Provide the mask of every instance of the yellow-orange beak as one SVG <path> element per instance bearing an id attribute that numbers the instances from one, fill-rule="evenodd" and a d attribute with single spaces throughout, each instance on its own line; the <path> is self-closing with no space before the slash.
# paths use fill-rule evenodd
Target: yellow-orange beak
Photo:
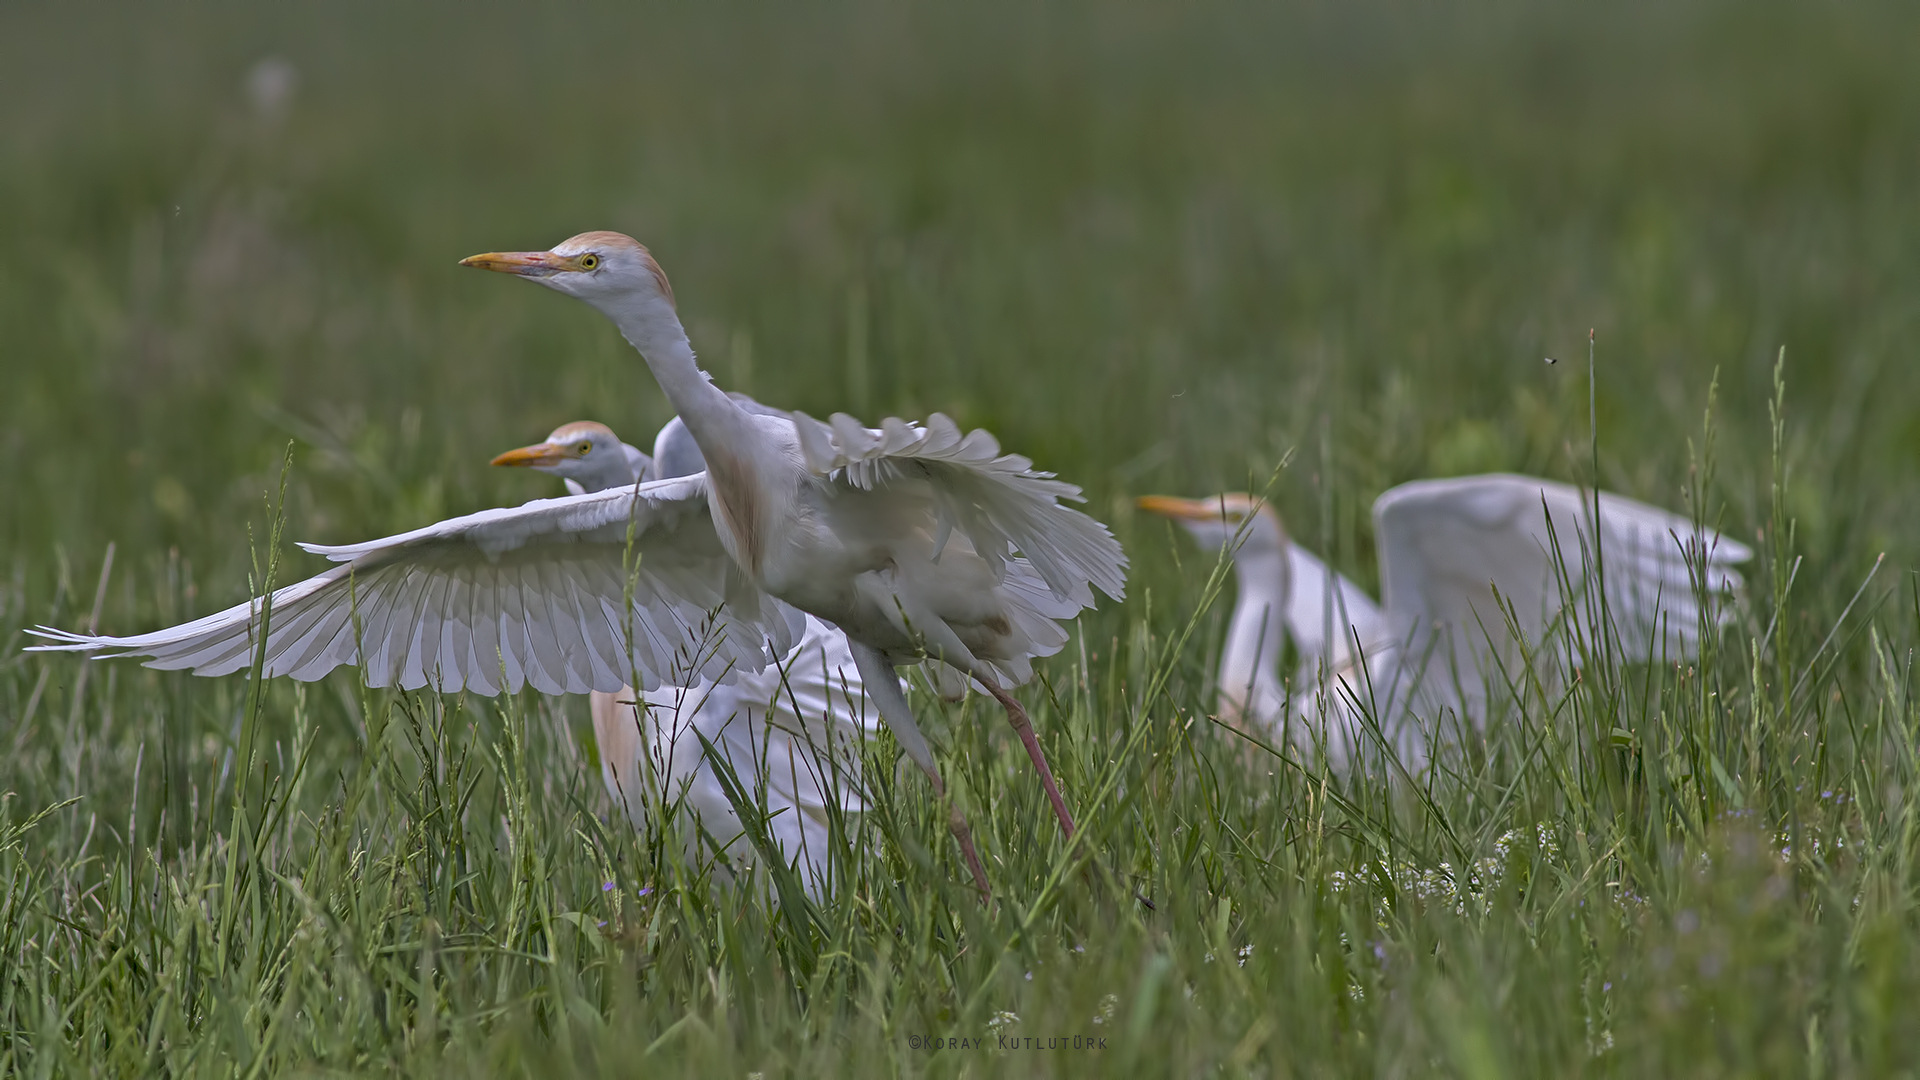
<path id="1" fill-rule="evenodd" d="M 1147 512 L 1178 520 L 1218 519 L 1221 515 L 1218 505 L 1199 500 L 1193 500 L 1168 496 L 1150 495 L 1139 497 L 1136 501 L 1137 508 Z"/>
<path id="2" fill-rule="evenodd" d="M 556 465 L 573 457 L 567 448 L 551 443 L 542 443 L 510 450 L 495 457 L 490 464 L 494 466 L 527 467 Z"/>
<path id="3" fill-rule="evenodd" d="M 548 277 L 558 273 L 579 270 L 575 259 L 543 251 L 523 252 L 492 252 L 475 255 L 461 260 L 460 265 L 530 277 Z"/>

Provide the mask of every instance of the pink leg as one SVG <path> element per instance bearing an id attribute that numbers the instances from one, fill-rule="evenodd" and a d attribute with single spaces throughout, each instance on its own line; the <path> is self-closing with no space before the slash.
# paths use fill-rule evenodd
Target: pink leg
<path id="1" fill-rule="evenodd" d="M 991 894 L 983 866 L 973 842 L 969 825 L 958 805 L 949 803 L 949 830 L 960 845 L 967 864 L 984 903 L 990 902 Z M 944 783 L 936 772 L 929 771 L 928 775 L 934 787 L 937 796 L 945 800 Z"/>
<path id="2" fill-rule="evenodd" d="M 1037 769 L 1067 839 L 1071 840 L 1076 828 L 1033 730 L 1029 717 L 1020 703 L 1004 690 L 986 679 L 975 676 L 1006 710 L 1012 726 L 1024 745 L 1030 758 Z"/>

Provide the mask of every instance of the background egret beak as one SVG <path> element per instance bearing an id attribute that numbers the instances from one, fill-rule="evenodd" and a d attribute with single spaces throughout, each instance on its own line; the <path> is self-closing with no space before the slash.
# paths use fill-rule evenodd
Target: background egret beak
<path id="1" fill-rule="evenodd" d="M 519 448 L 505 452 L 492 459 L 491 465 L 502 466 L 533 467 L 558 464 L 572 457 L 566 448 L 550 443 L 542 443 Z"/>
<path id="2" fill-rule="evenodd" d="M 1218 507 L 1202 501 L 1159 495 L 1140 496 L 1135 503 L 1140 510 L 1175 519 L 1194 520 L 1220 517 Z"/>

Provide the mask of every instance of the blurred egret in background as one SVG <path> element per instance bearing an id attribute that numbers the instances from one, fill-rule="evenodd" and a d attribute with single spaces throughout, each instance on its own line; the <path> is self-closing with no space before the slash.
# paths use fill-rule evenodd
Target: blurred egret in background
<path id="1" fill-rule="evenodd" d="M 1221 716 L 1284 732 L 1288 719 L 1326 718 L 1326 753 L 1334 766 L 1345 768 L 1359 751 L 1366 720 L 1375 721 L 1404 766 L 1416 770 L 1426 762 L 1430 745 L 1416 720 L 1434 724 L 1445 710 L 1482 719 L 1502 671 L 1513 675 L 1525 652 L 1545 674 L 1560 653 L 1545 643 L 1549 634 L 1603 625 L 1627 662 L 1691 658 L 1702 629 L 1724 620 L 1721 611 L 1702 612 L 1700 598 L 1732 593 L 1742 584 L 1735 565 L 1752 557 L 1749 548 L 1678 515 L 1612 493 L 1599 493 L 1597 530 L 1594 495 L 1569 485 L 1526 476 L 1497 474 L 1411 482 L 1388 490 L 1373 505 L 1383 604 L 1291 540 L 1273 508 L 1250 494 L 1226 494 L 1199 500 L 1150 495 L 1137 501 L 1142 509 L 1177 521 L 1209 551 L 1231 547 L 1238 593 L 1219 667 L 1217 691 Z M 1300 665 L 1290 689 L 1276 671 L 1286 636 L 1293 639 Z M 1584 640 L 1576 648 L 1599 649 L 1608 643 Z"/>

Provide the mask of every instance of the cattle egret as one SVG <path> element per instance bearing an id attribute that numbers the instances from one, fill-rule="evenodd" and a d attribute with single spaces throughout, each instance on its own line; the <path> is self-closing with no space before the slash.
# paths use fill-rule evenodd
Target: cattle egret
<path id="1" fill-rule="evenodd" d="M 1074 825 L 1025 711 L 1007 689 L 1031 677 L 1030 659 L 1057 651 L 1067 639 L 1060 622 L 1092 605 L 1094 588 L 1117 600 L 1124 594 L 1125 556 L 1104 526 L 1060 503 L 1081 498 L 1079 489 L 1038 471 L 1023 457 L 1002 454 L 984 430 L 965 434 L 940 413 L 920 425 L 889 418 L 874 430 L 841 413 L 824 424 L 804 415 L 772 416 L 753 412 L 718 389 L 696 361 L 665 273 L 644 246 L 621 233 L 589 231 L 546 251 L 481 254 L 463 264 L 521 276 L 585 301 L 609 317 L 644 359 L 708 463 L 708 496 L 715 534 L 752 587 L 843 629 L 883 720 L 939 790 L 943 790 L 933 758 L 895 681 L 894 668 L 935 658 L 969 676 L 1001 704 L 1037 771 L 1066 836 Z M 957 807 L 949 822 L 983 891 L 987 883 Z"/>
<path id="2" fill-rule="evenodd" d="M 1327 754 L 1337 768 L 1353 759 L 1363 711 L 1378 720 L 1404 765 L 1418 767 L 1427 755 L 1411 717 L 1485 710 L 1488 672 L 1519 657 L 1495 590 L 1529 645 L 1569 623 L 1587 626 L 1594 607 L 1581 608 L 1587 582 L 1604 575 L 1607 615 L 1629 662 L 1692 655 L 1701 626 L 1696 576 L 1715 594 L 1732 593 L 1741 583 L 1734 566 L 1752 557 L 1749 548 L 1670 512 L 1610 493 L 1599 496 L 1599 563 L 1591 562 L 1593 496 L 1569 485 L 1518 475 L 1488 475 L 1413 482 L 1390 489 L 1373 506 L 1384 606 L 1288 538 L 1275 511 L 1255 496 L 1235 494 L 1196 500 L 1158 496 L 1141 497 L 1140 508 L 1178 521 L 1209 551 L 1232 545 L 1238 592 L 1219 668 L 1218 692 L 1222 717 L 1281 729 L 1291 700 L 1296 719 L 1329 714 Z M 1301 664 L 1291 696 L 1277 673 L 1284 632 L 1293 639 Z"/>

